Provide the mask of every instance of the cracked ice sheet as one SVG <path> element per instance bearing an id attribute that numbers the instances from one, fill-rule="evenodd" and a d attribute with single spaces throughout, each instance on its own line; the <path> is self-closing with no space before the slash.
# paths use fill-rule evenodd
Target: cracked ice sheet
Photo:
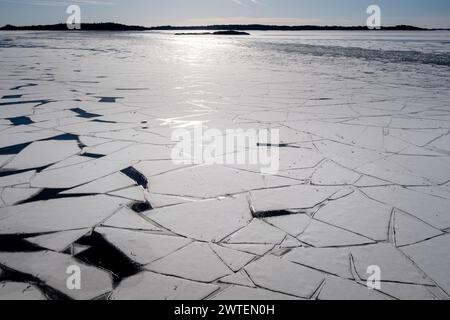
<path id="1" fill-rule="evenodd" d="M 318 300 L 384 300 L 388 300 L 388 297 L 376 291 L 369 289 L 366 285 L 360 284 L 356 282 L 343 279 L 335 277 L 328 277 L 318 297 Z"/>
<path id="2" fill-rule="evenodd" d="M 25 240 L 36 245 L 42 248 L 57 252 L 62 252 L 68 248 L 72 244 L 87 234 L 91 232 L 92 229 L 86 229 L 74 230 L 58 232 L 29 238 Z"/>
<path id="3" fill-rule="evenodd" d="M 156 260 L 160 259 L 185 246 L 192 242 L 190 239 L 180 237 L 163 235 L 158 235 L 132 230 L 127 230 L 112 228 L 96 228 L 96 232 L 100 233 L 106 240 L 120 250 L 132 260 L 142 265 L 148 264 Z"/>
<path id="4" fill-rule="evenodd" d="M 212 300 L 227 301 L 235 301 L 233 300 L 244 301 L 255 300 L 259 301 L 288 300 L 302 300 L 296 297 L 258 288 L 251 288 L 240 286 L 234 285 L 222 291 L 212 298 Z"/>
<path id="5" fill-rule="evenodd" d="M 280 244 L 286 236 L 286 233 L 258 219 L 255 219 L 245 227 L 234 234 L 227 240 L 225 242 L 228 244 Z"/>
<path id="6" fill-rule="evenodd" d="M 268 242 L 278 242 L 284 232 L 292 235 L 282 239 L 281 247 L 296 248 L 303 245 L 295 239 L 320 220 L 330 223 L 327 228 L 311 229 L 306 234 L 319 245 L 349 244 L 360 235 L 383 243 L 388 241 L 402 250 L 412 250 L 411 259 L 443 288 L 447 281 L 441 267 L 445 265 L 447 243 L 440 243 L 450 229 L 446 216 L 450 194 L 444 184 L 448 179 L 449 134 L 448 85 L 446 70 L 423 64 L 390 64 L 389 72 L 380 62 L 367 64 L 357 59 L 350 60 L 308 56 L 306 64 L 303 54 L 299 57 L 289 52 L 289 58 L 299 62 L 285 65 L 266 59 L 263 67 L 248 54 L 244 65 L 232 54 L 234 64 L 245 72 L 237 73 L 216 61 L 194 57 L 188 67 L 191 77 L 185 78 L 185 62 L 174 58 L 173 54 L 186 52 L 184 47 L 174 46 L 164 59 L 115 59 L 125 54 L 110 36 L 112 51 L 91 55 L 88 64 L 75 74 L 69 64 L 77 65 L 87 55 L 75 50 L 67 50 L 69 61 L 62 50 L 33 48 L 33 56 L 21 48 L 2 48 L 0 63 L 5 76 L 0 80 L 1 96 L 11 96 L 1 102 L 21 102 L 52 99 L 49 103 L 34 102 L 0 106 L 0 148 L 32 143 L 37 144 L 62 134 L 57 128 L 83 135 L 80 139 L 90 153 L 108 153 L 104 162 L 78 155 L 61 160 L 41 155 L 56 163 L 38 174 L 39 188 L 74 188 L 98 181 L 99 191 L 108 192 L 119 186 L 122 179 L 113 179 L 110 188 L 102 178 L 118 174 L 122 169 L 132 166 L 149 178 L 149 195 L 130 188 L 112 194 L 142 201 L 144 195 L 154 208 L 194 202 L 187 212 L 170 213 L 175 219 L 169 222 L 193 240 L 222 238 L 226 240 L 243 229 L 251 233 L 239 235 L 258 239 L 258 231 L 267 230 Z M 233 224 L 241 215 L 231 213 L 227 221 L 217 201 L 206 210 L 196 198 L 224 196 L 236 190 L 246 193 L 260 187 L 259 168 L 228 183 L 226 173 L 216 180 L 215 169 L 195 177 L 178 190 L 194 190 L 195 198 L 153 192 L 151 178 L 156 175 L 178 178 L 165 181 L 169 194 L 176 186 L 181 170 L 171 165 L 170 154 L 172 127 L 191 127 L 191 121 L 222 130 L 236 128 L 281 128 L 281 140 L 294 146 L 280 149 L 281 176 L 293 178 L 287 184 L 309 183 L 334 186 L 352 184 L 360 173 L 367 174 L 356 183 L 364 191 L 387 206 L 357 196 L 358 191 L 348 196 L 340 189 L 325 199 L 308 194 L 314 209 L 303 209 L 303 200 L 295 193 L 283 197 L 284 188 L 268 187 L 266 195 L 273 207 L 287 210 L 293 203 L 302 214 L 260 219 L 274 228 L 246 228 L 252 217 L 241 224 Z M 359 250 L 375 255 L 382 263 L 394 259 L 394 264 L 383 263 L 389 277 L 409 282 L 399 271 L 406 262 L 392 253 L 373 252 L 372 246 L 323 249 L 317 254 L 301 252 L 292 262 L 347 277 L 346 259 L 339 265 L 341 252 L 353 252 L 358 272 L 364 272 Z M 12 206 L 0 211 L 0 224 L 12 214 L 24 219 L 19 211 L 31 210 L 36 204 L 13 206 L 35 194 L 29 184 L 36 172 L 31 171 L 0 177 L 3 199 L 0 204 Z M 276 244 L 228 244 L 221 242 L 219 246 L 233 250 L 214 252 L 234 271 L 255 255 L 267 255 Z M 94 225 L 161 233 L 164 228 L 124 207 Z M 432 286 L 391 282 L 383 282 L 382 291 L 396 298 L 429 298 Z M 279 294 L 259 288 L 252 290 L 233 287 L 218 294 L 261 299 Z M 149 293 L 141 296 L 165 299 L 180 279 L 165 280 L 168 294 Z M 5 117 L 29 117 L 35 124 L 14 126 Z M 53 231 L 52 245 L 59 239 L 71 242 L 70 230 Z M 19 157 L 8 148 L 0 158 L 1 166 Z M 78 108 L 98 117 L 85 120 L 72 110 Z M 148 50 L 164 48 L 164 41 L 156 35 L 151 40 L 163 45 L 144 47 Z M 104 64 L 120 66 L 113 71 L 120 72 L 126 77 L 114 77 Z M 200 64 L 214 64 L 215 74 L 196 67 Z M 99 103 L 101 97 L 124 97 L 113 103 Z M 52 47 L 65 48 L 64 39 L 52 39 Z M 336 292 L 329 281 L 322 289 L 322 294 Z M 242 74 L 249 85 L 244 88 L 235 85 Z M 183 296 L 196 299 L 211 297 L 209 293 Z M 347 282 L 343 283 L 349 294 L 358 291 Z M 151 70 L 154 77 L 142 76 L 142 70 Z M 199 292 L 196 284 L 183 291 Z M 46 61 L 51 61 L 52 70 L 43 69 Z M 331 237 L 331 231 L 350 238 Z M 140 50 L 142 42 L 129 41 Z M 33 154 L 27 161 L 36 161 L 40 156 Z M 224 39 L 231 53 L 235 46 Z M 31 43 L 47 41 L 35 36 Z M 64 199 L 68 205 L 77 206 L 71 199 Z M 49 234 L 37 235 L 43 242 Z M 131 141 L 135 145 L 118 150 Z M 90 43 L 89 37 L 83 37 L 83 43 Z M 388 186 L 396 183 L 408 188 Z M 124 295 L 133 295 L 131 287 Z M 252 170 L 247 166 L 231 167 Z M 220 57 L 227 62 L 228 54 Z M 265 83 L 271 78 L 270 89 Z M 42 60 L 42 66 L 32 64 Z M 211 222 L 218 218 L 218 226 Z M 37 86 L 27 87 L 32 81 Z M 337 259 L 330 262 L 328 255 Z"/>
<path id="7" fill-rule="evenodd" d="M 345 279 L 354 279 L 355 276 L 361 278 L 364 282 L 368 279 L 367 268 L 373 265 L 378 265 L 382 271 L 382 286 L 386 285 L 386 290 L 382 291 L 398 298 L 414 297 L 415 295 L 427 298 L 433 297 L 426 288 L 431 288 L 433 284 L 410 260 L 391 244 L 377 244 L 373 245 L 345 248 L 298 248 L 294 249 L 282 258 L 294 263 L 327 273 Z M 356 275 L 353 274 L 351 261 L 350 257 L 353 259 Z"/>
<path id="8" fill-rule="evenodd" d="M 351 170 L 345 168 L 333 162 L 327 161 L 319 166 L 312 176 L 311 179 L 312 183 L 316 185 L 351 185 L 355 183 L 359 179 L 361 175 Z"/>
<path id="9" fill-rule="evenodd" d="M 211 244 L 210 247 L 219 257 L 232 271 L 236 272 L 255 259 L 254 255 L 239 251 L 230 249 L 223 247 L 217 245 Z"/>
<path id="10" fill-rule="evenodd" d="M 346 279 L 352 279 L 354 278 L 351 271 L 350 262 L 350 250 L 347 248 L 295 248 L 282 258 L 283 259 L 324 272 Z"/>
<path id="11" fill-rule="evenodd" d="M 247 274 L 244 270 L 242 270 L 238 272 L 225 277 L 220 279 L 219 282 L 221 283 L 237 285 L 252 288 L 256 288 L 256 287 Z"/>
<path id="12" fill-rule="evenodd" d="M 169 255 L 146 266 L 147 270 L 166 275 L 174 276 L 185 279 L 207 283 L 211 283 L 218 280 L 223 277 L 229 275 L 233 272 L 213 250 L 207 243 L 195 242 Z"/>
<path id="13" fill-rule="evenodd" d="M 409 156 L 397 155 L 392 157 L 392 161 L 399 164 L 404 167 L 411 172 L 414 172 L 414 174 L 425 178 L 433 184 L 442 184 L 450 181 L 450 162 L 448 156 L 444 157 L 426 156 Z"/>
<path id="14" fill-rule="evenodd" d="M 334 194 L 339 191 L 340 188 L 336 187 L 318 187 L 307 185 L 299 185 L 274 189 L 252 191 L 250 194 L 251 202 L 254 212 L 265 212 L 283 210 L 288 210 L 311 209 L 327 200 Z"/>
<path id="15" fill-rule="evenodd" d="M 161 231 L 161 229 L 155 226 L 142 216 L 137 214 L 127 207 L 123 207 L 118 211 L 111 217 L 102 224 L 102 226 L 107 227 L 124 229 L 146 231 Z"/>
<path id="16" fill-rule="evenodd" d="M 417 243 L 436 237 L 443 234 L 443 232 L 434 228 L 420 220 L 410 215 L 400 211 L 396 210 L 394 214 L 394 228 L 395 244 L 400 247 Z"/>
<path id="17" fill-rule="evenodd" d="M 376 245 L 356 247 L 350 250 L 354 261 L 356 271 L 359 277 L 363 280 L 367 280 L 370 276 L 367 272 L 369 266 L 376 265 L 380 267 L 382 271 L 382 282 L 399 282 L 409 284 L 419 284 L 432 286 L 433 282 L 410 260 L 398 249 L 391 244 L 387 243 L 374 244 Z"/>
<path id="18" fill-rule="evenodd" d="M 35 175 L 31 182 L 31 187 L 37 187 L 53 189 L 58 189 L 73 188 L 109 175 L 126 168 L 130 165 L 128 161 L 109 161 L 104 158 L 101 159 L 94 160 L 73 165 L 69 167 L 65 167 L 49 170 L 45 170 Z"/>
<path id="19" fill-rule="evenodd" d="M 4 188 L 2 192 L 0 191 L 1 198 L 4 202 L 6 206 L 11 206 L 19 203 L 32 197 L 37 194 L 42 190 L 40 189 L 32 188 L 18 187 L 14 187 L 12 188 Z"/>
<path id="20" fill-rule="evenodd" d="M 150 272 L 143 272 L 126 279 L 116 288 L 110 298 L 112 300 L 200 300 L 205 298 L 220 288 L 216 285 L 200 283 L 178 278 L 166 276 Z"/>
<path id="21" fill-rule="evenodd" d="M 444 235 L 439 237 L 420 243 L 402 248 L 400 249 L 409 257 L 428 275 L 448 294 L 450 294 L 450 275 L 449 271 L 450 267 L 450 251 L 448 250 L 450 243 L 450 235 Z"/>
<path id="22" fill-rule="evenodd" d="M 328 203 L 317 212 L 313 218 L 345 229 L 374 240 L 379 241 L 387 240 L 388 234 L 388 229 L 391 216 L 392 208 L 369 199 L 359 192 L 355 192 L 350 195 L 341 199 L 335 200 Z"/>
<path id="23" fill-rule="evenodd" d="M 80 152 L 77 141 L 41 141 L 37 142 L 34 142 L 22 151 L 12 160 L 6 165 L 2 169 L 11 171 L 36 168 L 40 168 L 66 159 Z"/>
<path id="24" fill-rule="evenodd" d="M 32 187 L 36 187 L 40 186 L 44 188 L 73 188 L 117 172 L 126 168 L 135 162 L 142 160 L 159 160 L 170 159 L 170 149 L 166 147 L 148 145 L 142 146 L 138 145 L 134 145 L 113 153 L 100 159 L 84 162 L 70 166 L 57 168 L 58 169 L 45 170 L 37 174 L 31 182 Z"/>
<path id="25" fill-rule="evenodd" d="M 101 194 L 123 189 L 129 187 L 135 186 L 135 181 L 129 178 L 125 175 L 119 172 L 96 180 L 90 183 L 63 192 L 60 194 Z"/>
<path id="26" fill-rule="evenodd" d="M 61 132 L 54 130 L 40 130 L 32 132 L 14 133 L 10 134 L 5 135 L 5 134 L 0 135 L 0 148 L 32 142 L 37 140 L 46 139 L 57 136 L 61 134 Z"/>
<path id="27" fill-rule="evenodd" d="M 259 189 L 265 189 L 291 185 L 297 182 L 294 180 L 272 176 L 263 176 L 259 173 L 255 173 L 213 165 L 205 165 L 174 171 L 150 178 L 151 189 L 153 193 L 171 195 L 200 198 L 211 198 L 242 193 L 252 190 Z"/>
<path id="28" fill-rule="evenodd" d="M 61 199 L 37 202 L 0 209 L 0 234 L 35 234 L 87 228 L 91 228 L 102 222 L 110 216 L 123 205 L 127 205 L 128 201 L 123 199 L 100 195 L 95 196 Z"/>
<path id="29" fill-rule="evenodd" d="M 315 220 L 307 227 L 307 228 L 298 238 L 301 242 L 306 243 L 314 247 L 322 248 L 331 247 L 345 247 L 368 244 L 372 244 L 376 242 L 375 241 L 340 228 Z"/>
<path id="30" fill-rule="evenodd" d="M 238 230 L 246 226 L 252 219 L 249 206 L 247 200 L 242 196 L 235 198 L 228 198 L 220 200 L 212 200 L 182 204 L 153 210 L 144 213 L 146 217 L 174 233 L 187 237 L 201 241 L 214 242 L 218 242 Z"/>
<path id="31" fill-rule="evenodd" d="M 445 199 L 410 190 L 396 186 L 386 187 L 363 188 L 363 192 L 371 198 L 394 207 L 410 214 L 436 228 L 441 230 L 450 227 L 450 216 L 448 213 L 448 209 L 450 206 L 450 200 Z"/>
<path id="32" fill-rule="evenodd" d="M 34 171 L 29 171 L 21 173 L 0 177 L 0 187 L 14 186 L 17 185 L 29 184 L 29 183 L 32 178 L 36 173 L 36 171 L 32 170 Z"/>
<path id="33" fill-rule="evenodd" d="M 323 273 L 313 270 L 276 257 L 271 255 L 268 255 L 248 265 L 245 269 L 253 282 L 261 288 L 301 298 L 311 298 L 314 293 L 326 277 Z"/>

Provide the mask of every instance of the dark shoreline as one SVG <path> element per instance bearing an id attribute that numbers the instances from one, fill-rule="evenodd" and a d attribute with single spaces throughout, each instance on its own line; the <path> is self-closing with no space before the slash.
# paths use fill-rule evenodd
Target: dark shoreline
<path id="1" fill-rule="evenodd" d="M 371 30 L 365 26 L 316 26 L 312 25 L 294 26 L 262 25 L 255 24 L 247 25 L 219 25 L 197 26 L 159 26 L 153 27 L 133 26 L 114 23 L 91 23 L 81 24 L 81 30 L 68 30 L 66 23 L 62 24 L 25 26 L 17 26 L 7 25 L 0 28 L 0 31 L 194 31 L 198 30 L 211 31 L 224 31 L 228 30 L 245 31 L 366 31 Z M 450 29 L 432 29 L 422 28 L 406 25 L 382 27 L 379 31 L 429 31 L 450 30 Z"/>
<path id="2" fill-rule="evenodd" d="M 199 35 L 225 35 L 242 36 L 246 36 L 250 35 L 249 33 L 245 32 L 236 31 L 232 30 L 228 30 L 226 31 L 209 32 L 197 33 L 176 33 L 174 34 L 180 36 Z"/>

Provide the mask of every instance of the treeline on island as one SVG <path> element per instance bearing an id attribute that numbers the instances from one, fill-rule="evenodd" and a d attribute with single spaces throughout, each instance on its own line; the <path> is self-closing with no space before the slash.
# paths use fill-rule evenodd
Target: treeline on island
<path id="1" fill-rule="evenodd" d="M 164 26 L 148 27 L 128 25 L 113 23 L 84 23 L 80 25 L 82 31 L 185 31 L 194 30 L 221 31 L 225 30 L 248 31 L 322 31 L 359 31 L 370 30 L 365 26 L 316 26 L 312 25 L 294 26 L 268 25 L 255 24 L 243 25 L 219 25 L 197 26 Z M 0 28 L 2 31 L 68 31 L 67 24 L 62 24 L 45 25 L 19 26 L 7 25 Z M 406 25 L 382 27 L 381 30 L 417 31 L 434 30 L 449 30 L 447 29 L 427 29 Z"/>

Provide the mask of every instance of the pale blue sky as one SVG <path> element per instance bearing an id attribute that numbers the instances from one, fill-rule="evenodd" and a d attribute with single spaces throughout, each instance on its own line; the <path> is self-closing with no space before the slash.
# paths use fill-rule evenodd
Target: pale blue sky
<path id="1" fill-rule="evenodd" d="M 183 25 L 243 23 L 280 24 L 294 25 L 299 24 L 338 25 L 364 25 L 366 20 L 366 8 L 371 4 L 378 4 L 382 9 L 383 25 L 408 24 L 425 27 L 443 27 L 450 28 L 450 0 L 296 0 L 80 0 L 76 1 L 56 0 L 0 0 L 0 25 L 9 24 L 21 25 L 57 23 L 66 21 L 67 15 L 64 9 L 70 4 L 81 4 L 83 22 L 104 22 L 108 21 L 149 26 L 172 24 L 173 25 Z"/>

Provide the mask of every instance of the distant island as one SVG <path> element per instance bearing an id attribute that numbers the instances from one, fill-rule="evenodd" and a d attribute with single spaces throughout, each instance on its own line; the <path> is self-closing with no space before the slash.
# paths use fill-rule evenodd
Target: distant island
<path id="1" fill-rule="evenodd" d="M 145 31 L 149 29 L 141 26 L 132 26 L 115 23 L 87 23 L 85 24 L 80 24 L 81 30 L 88 31 Z M 78 31 L 76 30 L 68 30 L 67 25 L 63 23 L 59 23 L 61 24 L 45 25 L 21 26 L 6 25 L 6 26 L 0 28 L 0 30 L 9 31 Z"/>
<path id="2" fill-rule="evenodd" d="M 237 35 L 241 36 L 243 35 L 247 36 L 250 35 L 249 33 L 240 31 L 231 30 L 227 30 L 225 31 L 210 32 L 198 33 L 175 33 L 175 35 Z"/>
<path id="3" fill-rule="evenodd" d="M 87 23 L 81 24 L 81 31 L 190 31 L 201 30 L 212 31 L 229 32 L 229 30 L 242 31 L 330 31 L 365 31 L 369 30 L 367 26 L 316 26 L 312 25 L 292 26 L 270 25 L 253 24 L 247 25 L 218 25 L 196 26 L 164 26 L 148 27 L 127 25 L 107 22 L 109 23 Z M 66 24 L 60 23 L 61 24 L 45 25 L 19 26 L 7 25 L 0 28 L 0 31 L 69 31 Z M 383 27 L 379 30 L 395 31 L 393 30 L 404 31 L 422 31 L 445 30 L 450 29 L 429 29 L 406 25 L 400 25 L 396 26 L 391 26 Z"/>

